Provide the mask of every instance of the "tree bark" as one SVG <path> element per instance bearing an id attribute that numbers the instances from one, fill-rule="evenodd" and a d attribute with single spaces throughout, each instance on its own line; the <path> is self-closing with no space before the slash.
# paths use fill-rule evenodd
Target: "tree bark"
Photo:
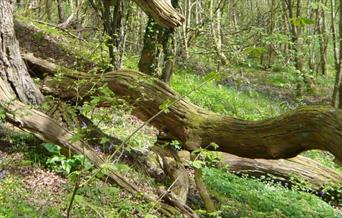
<path id="1" fill-rule="evenodd" d="M 339 44 L 338 45 L 340 49 L 339 52 L 338 61 L 335 67 L 336 67 L 336 76 L 333 95 L 334 106 L 336 106 L 341 109 L 342 107 L 342 63 L 342 9 L 341 4 L 342 6 L 342 0 L 340 0 L 339 3 L 340 4 L 339 11 L 339 35 L 338 40 Z"/>
<path id="2" fill-rule="evenodd" d="M 166 0 L 134 0 L 148 15 L 152 16 L 155 21 L 161 25 L 161 26 L 174 28 L 179 26 L 183 23 L 185 19 L 184 18 L 176 9 L 172 7 L 170 1 Z"/>
<path id="3" fill-rule="evenodd" d="M 64 75 L 63 81 L 60 83 L 50 78 L 45 78 L 45 86 L 56 95 L 71 100 L 76 96 L 70 88 L 78 79 L 85 79 L 89 82 L 79 91 L 86 101 L 87 92 L 94 82 L 98 84 L 107 83 L 109 88 L 116 94 L 123 97 L 134 106 L 133 112 L 136 116 L 145 121 L 149 119 L 160 111 L 159 106 L 168 101 L 177 101 L 170 106 L 168 113 L 162 113 L 150 122 L 170 139 L 175 139 L 181 142 L 186 150 L 192 151 L 200 147 L 205 147 L 213 142 L 219 145 L 218 151 L 234 154 L 242 157 L 255 158 L 276 159 L 293 157 L 306 150 L 317 149 L 329 151 L 340 161 L 342 161 L 342 117 L 342 111 L 329 106 L 307 106 L 268 120 L 256 121 L 247 121 L 210 112 L 199 107 L 184 99 L 178 100 L 181 97 L 166 84 L 158 80 L 134 71 L 123 71 L 111 72 L 104 75 L 95 76 L 68 70 L 47 61 L 36 58 L 31 55 L 25 55 L 25 59 L 33 71 L 53 75 L 59 70 L 63 69 Z"/>
<path id="4" fill-rule="evenodd" d="M 275 179 L 280 181 L 285 182 L 291 185 L 291 181 L 295 182 L 296 177 L 304 180 L 309 183 L 314 191 L 317 191 L 324 188 L 324 186 L 332 184 L 336 184 L 336 186 L 342 186 L 342 175 L 331 169 L 326 167 L 311 159 L 301 156 L 297 156 L 297 157 L 286 160 L 285 159 L 275 160 L 255 159 L 243 158 L 233 155 L 222 152 L 223 162 L 228 164 L 229 168 L 229 171 L 237 173 L 245 174 L 258 177 L 263 176 L 273 175 Z"/>
<path id="5" fill-rule="evenodd" d="M 162 37 L 164 30 L 164 28 L 159 25 L 154 21 L 152 17 L 149 17 L 146 27 L 144 37 L 144 44 L 138 65 L 139 69 L 139 71 L 151 76 L 158 78 L 160 77 L 160 57 L 162 53 L 163 50 L 161 42 L 162 42 Z"/>
<path id="6" fill-rule="evenodd" d="M 13 1 L 9 0 L 1 0 L 0 3 L 0 76 L 5 84 L 7 89 L 10 90 L 23 102 L 34 104 L 38 104 L 42 101 L 43 97 L 40 92 L 36 87 L 28 72 L 25 64 L 20 56 L 19 45 L 18 41 L 16 39 L 13 27 Z"/>
<path id="7" fill-rule="evenodd" d="M 334 55 L 335 75 L 335 81 L 332 98 L 332 106 L 337 107 L 338 107 L 339 95 L 339 90 L 338 90 L 341 83 L 341 79 L 340 60 L 339 56 L 338 47 L 340 44 L 337 38 L 336 27 L 335 28 L 336 19 L 335 10 L 336 0 L 330 0 L 330 6 L 331 4 L 330 13 L 331 21 L 330 19 L 332 36 L 333 50 Z M 340 35 L 339 38 L 340 40 Z"/>
<path id="8" fill-rule="evenodd" d="M 63 4 L 62 0 L 56 0 L 57 2 L 58 19 L 58 23 L 63 23 L 64 21 L 64 11 Z"/>

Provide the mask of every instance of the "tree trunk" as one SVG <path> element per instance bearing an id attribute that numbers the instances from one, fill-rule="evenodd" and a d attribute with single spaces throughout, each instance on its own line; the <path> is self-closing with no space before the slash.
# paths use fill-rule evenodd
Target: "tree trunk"
<path id="1" fill-rule="evenodd" d="M 162 70 L 162 74 L 160 78 L 163 82 L 169 83 L 171 79 L 173 72 L 175 62 L 176 54 L 176 41 L 174 35 L 175 30 L 170 28 L 164 31 L 162 43 L 163 47 L 164 59 L 164 65 Z"/>
<path id="2" fill-rule="evenodd" d="M 331 22 L 331 28 L 333 44 L 334 61 L 335 67 L 335 81 L 332 98 L 332 106 L 337 107 L 338 107 L 339 96 L 338 95 L 339 92 L 338 87 L 340 86 L 341 82 L 341 71 L 339 66 L 340 66 L 339 62 L 340 62 L 338 51 L 338 46 L 340 41 L 341 40 L 337 41 L 337 35 L 335 25 L 336 21 L 335 17 L 335 12 L 336 0 L 332 0 L 330 1 L 331 7 L 331 19 L 330 24 Z"/>
<path id="3" fill-rule="evenodd" d="M 62 0 L 56 0 L 57 2 L 58 18 L 58 23 L 63 23 L 64 21 L 64 13 L 63 4 Z"/>
<path id="4" fill-rule="evenodd" d="M 319 72 L 323 75 L 326 75 L 327 73 L 327 59 L 328 53 L 327 55 L 328 49 L 328 39 L 326 29 L 326 17 L 324 9 L 321 5 L 318 10 L 319 10 L 319 18 L 318 31 L 320 35 L 319 35 L 320 55 L 320 68 Z M 320 3 L 323 4 L 323 1 Z"/>
<path id="5" fill-rule="evenodd" d="M 34 104 L 39 104 L 44 99 L 40 92 L 36 87 L 33 81 L 28 73 L 26 66 L 21 57 L 20 54 L 18 41 L 16 39 L 13 26 L 13 1 L 9 0 L 1 0 L 0 3 L 0 45 L 0 75 L 6 86 L 7 90 L 11 90 L 22 102 Z"/>
<path id="6" fill-rule="evenodd" d="M 176 195 L 181 202 L 186 203 L 190 184 L 188 172 L 185 168 L 178 155 L 175 151 L 166 147 L 165 146 L 164 142 L 158 141 L 156 145 L 151 149 L 160 156 L 162 160 L 162 168 L 166 175 L 170 178 L 171 182 L 173 182 L 172 192 Z M 166 142 L 167 144 L 171 142 Z"/>
<path id="7" fill-rule="evenodd" d="M 263 176 L 273 175 L 275 179 L 280 181 L 285 182 L 291 185 L 291 180 L 295 181 L 296 177 L 303 179 L 310 184 L 313 190 L 317 191 L 321 189 L 325 186 L 333 183 L 337 185 L 337 186 L 342 185 L 342 175 L 331 169 L 326 167 L 311 159 L 301 156 L 297 156 L 297 157 L 286 160 L 283 159 L 277 160 L 255 159 L 243 158 L 233 155 L 225 153 L 222 153 L 223 161 L 228 164 L 230 171 L 242 174 L 245 174 L 258 177 Z"/>
<path id="8" fill-rule="evenodd" d="M 65 75 L 62 84 L 53 79 L 45 78 L 45 86 L 57 95 L 66 99 L 74 99 L 75 93 L 67 87 L 79 79 L 85 79 L 89 82 L 78 92 L 86 99 L 88 89 L 93 86 L 92 81 L 101 84 L 101 78 L 103 83 L 108 83 L 108 87 L 116 94 L 123 97 L 134 105 L 133 113 L 142 120 L 147 120 L 156 115 L 160 110 L 160 106 L 167 101 L 175 102 L 169 108 L 169 113 L 160 113 L 151 123 L 166 135 L 168 139 L 175 139 L 183 144 L 185 150 L 192 151 L 200 147 L 205 147 L 213 142 L 219 145 L 218 151 L 234 154 L 242 157 L 255 158 L 276 159 L 293 157 L 306 150 L 317 149 L 329 151 L 340 161 L 342 161 L 342 135 L 338 132 L 342 131 L 342 111 L 328 106 L 307 106 L 268 120 L 256 121 L 246 121 L 228 116 L 221 115 L 204 110 L 182 98 L 166 84 L 135 71 L 123 71 L 111 72 L 102 77 L 63 69 Z M 61 67 L 46 61 L 26 55 L 25 59 L 33 71 L 53 75 Z"/>
<path id="9" fill-rule="evenodd" d="M 148 75 L 158 78 L 160 77 L 160 56 L 162 52 L 162 48 L 161 41 L 164 29 L 156 23 L 155 22 L 152 17 L 149 17 L 146 27 L 144 37 L 144 44 L 138 66 L 140 71 Z"/>
<path id="10" fill-rule="evenodd" d="M 333 98 L 335 99 L 334 103 L 338 105 L 336 106 L 341 109 L 342 107 L 342 81 L 341 83 L 342 77 L 342 9 L 341 4 L 342 6 L 342 0 L 340 0 L 339 3 L 340 3 L 339 12 L 339 37 L 338 39 L 340 50 L 339 52 L 338 63 L 336 66 L 336 76 L 334 90 Z"/>
<path id="11" fill-rule="evenodd" d="M 45 0 L 45 11 L 47 18 L 48 21 L 51 22 L 52 16 L 52 10 L 51 12 L 52 6 L 52 0 Z"/>
<path id="12" fill-rule="evenodd" d="M 216 19 L 214 19 L 214 0 L 210 0 L 210 6 L 209 13 L 210 25 L 211 37 L 213 38 L 214 46 L 215 50 L 219 60 L 219 64 L 224 66 L 228 64 L 228 60 L 223 51 L 222 50 L 221 30 L 221 6 L 219 5 L 217 6 L 216 15 Z M 221 2 L 218 3 L 221 4 Z"/>

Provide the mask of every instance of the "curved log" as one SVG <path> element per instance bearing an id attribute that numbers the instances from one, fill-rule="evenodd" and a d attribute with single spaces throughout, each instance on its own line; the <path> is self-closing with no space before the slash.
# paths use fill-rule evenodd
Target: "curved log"
<path id="1" fill-rule="evenodd" d="M 271 119 L 259 121 L 247 121 L 228 116 L 217 114 L 198 107 L 187 100 L 182 98 L 165 83 L 135 71 L 122 71 L 112 72 L 101 75 L 91 75 L 62 68 L 50 62 L 28 55 L 23 55 L 24 59 L 34 71 L 54 75 L 56 71 L 63 72 L 64 76 L 61 83 L 51 78 L 46 78 L 45 85 L 50 91 L 54 91 L 57 95 L 67 99 L 74 99 L 75 93 L 71 89 L 80 78 L 88 81 L 78 92 L 86 98 L 90 87 L 97 84 L 107 83 L 109 88 L 116 94 L 134 105 L 134 114 L 142 120 L 148 120 L 160 111 L 160 106 L 167 101 L 176 102 L 169 107 L 169 112 L 161 114 L 152 120 L 151 124 L 160 130 L 170 139 L 175 139 L 181 142 L 186 150 L 192 151 L 200 147 L 206 147 L 213 142 L 219 145 L 218 151 L 234 154 L 242 157 L 272 159 L 277 159 L 294 157 L 303 151 L 313 149 L 325 150 L 331 152 L 338 160 L 342 162 L 342 111 L 329 106 L 311 106 L 303 107 L 280 116 Z"/>
<path id="2" fill-rule="evenodd" d="M 154 20 L 158 22 L 161 26 L 174 28 L 179 26 L 183 23 L 185 19 L 176 9 L 172 7 L 170 1 L 166 0 L 134 0 L 145 12 L 146 13 L 154 18 Z"/>

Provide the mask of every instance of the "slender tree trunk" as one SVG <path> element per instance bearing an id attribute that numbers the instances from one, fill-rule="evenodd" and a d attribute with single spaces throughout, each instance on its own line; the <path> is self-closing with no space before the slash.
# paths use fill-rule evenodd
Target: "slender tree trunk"
<path id="1" fill-rule="evenodd" d="M 58 16 L 58 23 L 63 23 L 64 21 L 64 11 L 63 4 L 62 0 L 57 0 L 57 4 Z"/>
<path id="2" fill-rule="evenodd" d="M 339 58 L 339 62 L 337 71 L 337 75 L 339 79 L 341 80 L 342 68 L 342 0 L 340 0 L 340 9 L 339 14 L 340 12 L 339 18 L 340 16 L 339 25 L 339 41 L 340 45 Z M 342 109 L 342 83 L 341 81 L 339 82 L 338 93 L 339 99 L 338 108 Z"/>
<path id="3" fill-rule="evenodd" d="M 335 107 L 342 108 L 342 92 L 341 94 L 342 88 L 342 81 L 341 83 L 342 77 L 342 68 L 341 70 L 342 64 L 342 9 L 341 4 L 342 6 L 342 0 L 340 0 L 339 3 L 340 3 L 339 12 L 339 35 L 338 39 L 339 53 L 336 65 L 336 75 L 334 88 L 333 97 L 333 104 Z"/>
<path id="4" fill-rule="evenodd" d="M 326 75 L 327 73 L 327 55 L 328 47 L 326 27 L 326 21 L 324 8 L 323 8 L 320 6 L 318 10 L 319 10 L 319 20 L 318 29 L 319 35 L 320 53 L 320 62 L 319 64 L 320 68 L 319 72 L 323 75 Z M 321 3 L 323 4 L 323 0 Z"/>
<path id="5" fill-rule="evenodd" d="M 52 10 L 51 12 L 52 8 L 51 10 L 52 6 L 52 0 L 45 0 L 45 12 L 47 16 L 47 20 L 50 22 L 52 19 Z"/>
<path id="6" fill-rule="evenodd" d="M 25 64 L 22 59 L 20 55 L 19 44 L 15 37 L 13 19 L 13 1 L 9 0 L 1 0 L 0 3 L 0 70 L 0 76 L 6 85 L 8 90 L 12 91 L 22 102 L 34 104 L 39 104 L 43 99 L 43 97 L 39 90 L 36 87 L 28 72 Z"/>
<path id="7" fill-rule="evenodd" d="M 223 51 L 222 50 L 222 42 L 220 32 L 221 34 L 221 7 L 219 4 L 216 13 L 216 19 L 214 19 L 214 0 L 210 0 L 210 5 L 209 14 L 210 24 L 211 36 L 213 39 L 215 51 L 216 51 L 220 64 L 224 66 L 228 64 L 228 60 Z"/>

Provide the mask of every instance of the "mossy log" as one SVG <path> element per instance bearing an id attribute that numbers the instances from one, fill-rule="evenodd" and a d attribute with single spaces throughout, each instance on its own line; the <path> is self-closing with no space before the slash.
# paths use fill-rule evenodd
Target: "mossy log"
<path id="1" fill-rule="evenodd" d="M 274 118 L 260 121 L 248 121 L 210 112 L 193 104 L 186 99 L 179 99 L 179 94 L 172 90 L 167 84 L 138 72 L 130 70 L 113 72 L 100 75 L 91 75 L 66 69 L 44 60 L 28 55 L 23 55 L 30 68 L 37 73 L 44 73 L 51 76 L 45 77 L 45 86 L 48 90 L 61 97 L 70 100 L 75 99 L 76 92 L 72 89 L 81 78 L 88 82 L 77 91 L 86 101 L 90 89 L 95 83 L 99 85 L 106 83 L 113 92 L 134 105 L 133 111 L 136 116 L 145 121 L 151 118 L 160 111 L 160 106 L 166 102 L 177 101 L 169 107 L 169 111 L 161 114 L 152 120 L 151 124 L 161 131 L 167 138 L 179 140 L 184 146 L 185 150 L 192 151 L 200 147 L 207 147 L 211 142 L 219 145 L 218 151 L 234 154 L 241 157 L 271 159 L 291 158 L 306 150 L 315 149 L 330 151 L 340 162 L 342 158 L 342 111 L 329 106 L 306 106 Z M 64 74 L 61 83 L 52 77 L 57 72 Z"/>

